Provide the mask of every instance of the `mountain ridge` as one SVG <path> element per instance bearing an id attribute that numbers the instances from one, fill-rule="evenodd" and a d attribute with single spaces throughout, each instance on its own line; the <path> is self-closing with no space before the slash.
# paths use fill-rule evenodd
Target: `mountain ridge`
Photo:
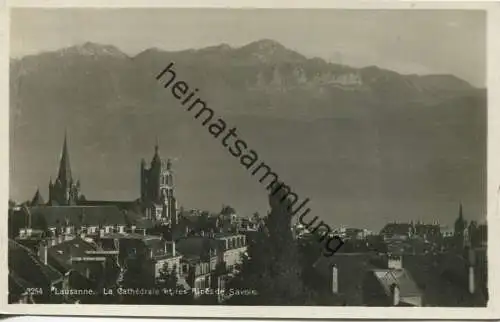
<path id="1" fill-rule="evenodd" d="M 289 184 L 302 196 L 309 196 L 315 213 L 329 223 L 367 227 L 374 226 L 382 220 L 409 218 L 438 219 L 442 222 L 451 222 L 460 199 L 476 219 L 485 212 L 486 126 L 487 101 L 485 90 L 475 88 L 455 77 L 406 75 L 376 67 L 357 68 L 329 63 L 319 58 L 302 58 L 272 43 L 258 43 L 248 47 L 214 46 L 207 49 L 170 52 L 150 48 L 133 57 L 122 55 L 119 49 L 92 44 L 74 48 L 62 54 L 51 52 L 10 61 L 10 196 L 18 200 L 30 199 L 38 186 L 44 187 L 55 173 L 65 127 L 68 131 L 72 164 L 82 180 L 83 193 L 90 199 L 134 199 L 138 197 L 139 158 L 151 156 L 156 137 L 160 138 L 162 156 L 182 156 L 182 162 L 176 165 L 178 200 L 187 207 L 216 209 L 225 202 L 246 213 L 267 209 L 267 195 L 261 184 L 247 173 L 173 96 L 154 77 L 172 61 L 177 79 L 186 81 L 190 89 L 199 88 L 198 96 L 231 126 L 237 127 L 239 135 Z"/>
<path id="2" fill-rule="evenodd" d="M 277 41 L 269 39 L 260 39 L 238 47 L 233 47 L 225 43 L 194 49 L 186 49 L 174 51 L 164 50 L 156 47 L 148 48 L 134 55 L 128 55 L 115 46 L 87 41 L 83 43 L 54 50 L 37 53 L 15 58 L 11 58 L 11 62 L 16 63 L 20 63 L 26 58 L 34 58 L 41 55 L 52 54 L 72 54 L 95 55 L 99 54 L 112 55 L 119 57 L 133 59 L 139 58 L 143 55 L 151 53 L 163 54 L 199 53 L 208 51 L 231 52 L 241 52 L 250 51 L 249 55 L 263 54 L 261 55 L 270 54 L 267 51 L 277 50 L 288 54 L 295 57 L 296 60 L 309 61 L 316 61 L 328 66 L 342 69 L 364 71 L 375 69 L 383 73 L 393 73 L 400 76 L 419 77 L 425 78 L 431 76 L 437 76 L 453 78 L 461 81 L 463 85 L 467 84 L 471 88 L 479 89 L 462 79 L 452 74 L 404 74 L 396 71 L 375 66 L 355 67 L 328 62 L 322 58 L 316 57 L 308 58 L 292 50 L 287 48 Z"/>

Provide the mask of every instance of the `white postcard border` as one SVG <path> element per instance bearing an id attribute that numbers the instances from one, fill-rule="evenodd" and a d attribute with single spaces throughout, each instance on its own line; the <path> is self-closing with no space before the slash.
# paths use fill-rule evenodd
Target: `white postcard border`
<path id="1" fill-rule="evenodd" d="M 9 1 L 0 8 L 0 40 L 3 44 L 0 48 L 0 60 L 3 68 L 0 76 L 1 106 L 0 147 L 4 152 L 0 158 L 0 197 L 6 210 L 8 201 L 9 155 L 9 105 L 8 101 L 9 41 L 9 9 L 19 7 L 62 8 L 66 7 L 133 8 L 161 7 L 190 8 L 198 7 L 213 8 L 314 8 L 357 9 L 467 9 L 488 10 L 487 22 L 488 30 L 487 42 L 488 52 L 487 64 L 488 112 L 488 180 L 487 184 L 488 256 L 488 273 L 490 298 L 487 308 L 403 308 L 397 307 L 385 308 L 351 307 L 292 307 L 214 306 L 95 305 L 53 304 L 7 304 L 7 291 L 0 292 L 0 313 L 12 314 L 98 316 L 138 316 L 211 318 L 266 318 L 315 319 L 326 318 L 349 319 L 355 318 L 372 319 L 491 319 L 500 317 L 498 291 L 500 279 L 497 273 L 500 267 L 500 257 L 495 245 L 500 245 L 500 108 L 500 36 L 500 4 L 492 2 L 457 2 L 447 1 L 437 2 L 417 1 L 413 2 L 393 1 L 372 1 L 368 2 L 315 0 L 301 1 L 281 0 L 277 1 L 251 0 L 188 0 L 180 1 L 172 0 L 120 1 L 104 0 L 49 0 L 45 1 L 25 0 Z M 8 291 L 7 242 L 7 216 L 5 211 L 4 225 L 0 225 L 0 248 L 1 264 L 0 289 Z"/>

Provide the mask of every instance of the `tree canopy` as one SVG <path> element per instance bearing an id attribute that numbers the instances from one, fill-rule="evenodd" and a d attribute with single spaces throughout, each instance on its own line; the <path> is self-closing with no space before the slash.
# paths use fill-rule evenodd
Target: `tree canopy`
<path id="1" fill-rule="evenodd" d="M 274 193 L 270 193 L 269 200 L 271 211 L 265 219 L 265 223 L 249 242 L 247 254 L 243 256 L 240 273 L 229 283 L 229 287 L 241 289 L 253 289 L 259 294 L 255 296 L 234 296 L 228 300 L 228 304 L 243 305 L 306 305 L 314 303 L 314 295 L 302 281 L 302 267 L 300 261 L 300 256 L 296 242 L 293 237 L 291 229 L 291 223 L 292 215 L 290 210 L 291 201 L 282 197 L 286 195 L 285 189 L 280 189 Z"/>

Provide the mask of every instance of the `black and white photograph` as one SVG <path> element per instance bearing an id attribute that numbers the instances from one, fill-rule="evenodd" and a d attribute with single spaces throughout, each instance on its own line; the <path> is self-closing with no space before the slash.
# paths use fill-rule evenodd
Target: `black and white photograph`
<path id="1" fill-rule="evenodd" d="M 466 9 L 225 8 L 88 8 L 10 8 L 8 86 L 8 239 L 4 237 L 9 310 L 20 312 L 29 307 L 75 307 L 75 314 L 83 312 L 88 304 L 109 306 L 119 311 L 132 305 L 142 315 L 140 306 L 183 307 L 187 315 L 206 309 L 251 307 L 327 307 L 331 312 L 347 307 L 404 311 L 406 307 L 460 308 L 488 309 L 492 295 L 488 275 L 488 146 L 487 11 Z"/>

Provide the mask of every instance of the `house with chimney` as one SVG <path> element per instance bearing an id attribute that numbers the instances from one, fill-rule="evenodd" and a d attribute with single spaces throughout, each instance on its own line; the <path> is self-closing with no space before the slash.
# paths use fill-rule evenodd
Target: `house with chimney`
<path id="1" fill-rule="evenodd" d="M 93 241 L 85 240 L 80 237 L 76 237 L 73 239 L 62 242 L 52 246 L 42 243 L 39 248 L 39 257 L 60 272 L 64 277 L 64 284 L 62 289 L 93 290 L 92 294 L 87 293 L 68 295 L 67 298 L 68 302 L 79 303 L 92 303 L 98 299 L 95 295 L 102 295 L 102 288 L 112 286 L 115 284 L 119 271 L 116 261 L 116 257 L 117 253 L 106 252 L 101 249 Z"/>
<path id="2" fill-rule="evenodd" d="M 104 251 L 116 251 L 118 255 L 117 260 L 118 265 L 123 271 L 130 267 L 139 267 L 145 278 L 150 278 L 145 283 L 153 284 L 156 279 L 160 276 L 160 272 L 165 268 L 167 268 L 176 275 L 181 276 L 181 262 L 182 254 L 177 251 L 176 242 L 171 240 L 166 240 L 160 236 L 148 235 L 144 229 L 138 229 L 133 226 L 125 232 L 121 233 L 117 232 L 105 234 L 97 239 L 97 243 Z"/>
<path id="3" fill-rule="evenodd" d="M 13 212 L 10 223 L 11 225 L 10 229 L 16 230 L 15 236 L 20 239 L 33 238 L 35 234 L 42 234 L 47 237 L 51 237 L 54 244 L 59 240 L 68 240 L 78 236 L 96 236 L 102 233 L 119 232 L 124 231 L 130 222 L 125 213 L 115 206 L 42 206 L 30 207 L 24 206 Z"/>
<path id="4" fill-rule="evenodd" d="M 485 306 L 487 302 L 486 280 L 484 266 L 480 264 L 485 258 L 475 250 L 475 255 L 462 256 L 452 253 L 405 254 L 397 253 L 389 254 L 363 253 L 337 253 L 331 257 L 322 256 L 312 265 L 316 274 L 318 288 L 335 296 L 341 300 L 327 305 L 337 305 L 342 304 L 352 306 L 425 306 L 446 307 Z"/>
<path id="5" fill-rule="evenodd" d="M 392 254 L 387 257 L 387 268 L 377 268 L 369 269 L 365 274 L 363 282 L 363 301 L 365 306 L 423 306 L 423 294 L 412 277 L 408 270 L 404 269 L 402 263 L 403 260 L 401 255 L 394 255 Z"/>
<path id="6" fill-rule="evenodd" d="M 197 256 L 204 258 L 217 256 L 217 262 L 223 264 L 226 271 L 232 273 L 237 269 L 237 265 L 241 263 L 241 255 L 247 251 L 247 242 L 246 235 L 241 234 L 223 233 L 214 233 L 206 234 L 202 231 L 202 235 L 198 235 L 183 237 L 178 239 L 177 242 L 179 249 L 185 256 Z"/>
<path id="7" fill-rule="evenodd" d="M 64 285 L 64 278 L 63 274 L 47 263 L 47 261 L 40 258 L 37 254 L 27 247 L 20 244 L 13 240 L 8 239 L 9 297 L 9 303 L 63 303 L 63 298 L 50 291 L 54 288 L 62 288 Z"/>

